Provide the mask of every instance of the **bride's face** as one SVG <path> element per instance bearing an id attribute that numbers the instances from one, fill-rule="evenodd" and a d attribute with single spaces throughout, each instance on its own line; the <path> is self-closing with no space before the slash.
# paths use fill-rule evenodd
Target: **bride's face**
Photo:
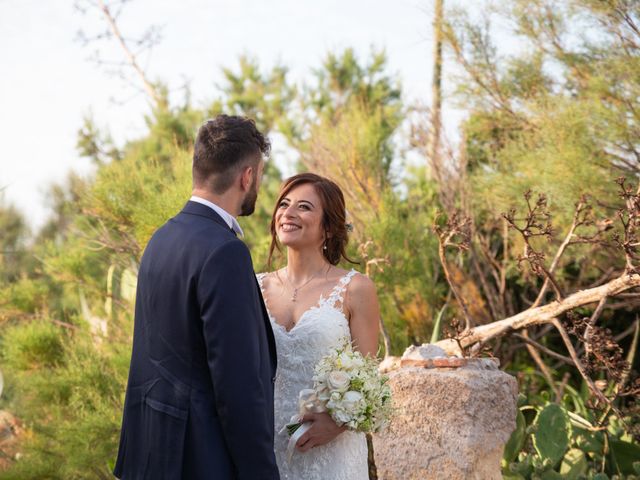
<path id="1" fill-rule="evenodd" d="M 323 244 L 325 235 L 322 226 L 323 212 L 321 200 L 312 184 L 303 184 L 294 188 L 285 195 L 278 206 L 275 217 L 276 223 L 276 232 L 280 243 L 288 247 L 299 248 L 316 247 L 321 249 Z"/>

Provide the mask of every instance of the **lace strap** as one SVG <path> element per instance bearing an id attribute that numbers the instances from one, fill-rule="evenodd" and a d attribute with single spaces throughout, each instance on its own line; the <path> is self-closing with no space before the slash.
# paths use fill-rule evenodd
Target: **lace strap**
<path id="1" fill-rule="evenodd" d="M 255 274 L 257 281 L 261 291 L 264 295 L 264 289 L 263 280 L 267 273 L 259 273 Z"/>
<path id="2" fill-rule="evenodd" d="M 331 306 L 335 307 L 338 302 L 343 304 L 344 300 L 344 293 L 347 287 L 351 280 L 358 272 L 354 268 L 345 275 L 340 279 L 327 298 L 326 303 Z"/>
<path id="3" fill-rule="evenodd" d="M 258 273 L 255 274 L 265 307 L 267 314 L 269 318 L 272 323 L 276 323 L 275 319 L 271 313 L 269 307 L 265 293 L 264 288 L 263 280 L 269 273 Z"/>

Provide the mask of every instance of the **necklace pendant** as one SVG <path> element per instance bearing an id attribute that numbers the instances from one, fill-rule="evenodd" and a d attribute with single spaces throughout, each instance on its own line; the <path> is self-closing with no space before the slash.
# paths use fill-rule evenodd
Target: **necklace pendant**
<path id="1" fill-rule="evenodd" d="M 292 302 L 296 302 L 297 298 L 298 289 L 294 289 L 293 296 L 292 294 L 291 300 Z"/>

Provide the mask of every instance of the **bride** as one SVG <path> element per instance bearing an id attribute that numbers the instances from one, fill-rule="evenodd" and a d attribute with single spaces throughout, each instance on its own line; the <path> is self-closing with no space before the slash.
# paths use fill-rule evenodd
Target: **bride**
<path id="1" fill-rule="evenodd" d="M 270 263 L 275 250 L 286 246 L 287 267 L 268 273 L 259 274 L 258 278 L 273 327 L 278 355 L 278 367 L 275 385 L 275 431 L 279 432 L 298 411 L 298 394 L 302 389 L 311 388 L 315 364 L 346 336 L 352 340 L 355 349 L 366 355 L 375 355 L 378 343 L 379 310 L 374 284 L 369 278 L 353 270 L 347 271 L 335 266 L 343 259 L 349 261 L 344 250 L 348 241 L 344 197 L 339 187 L 332 181 L 311 173 L 302 173 L 286 180 L 280 192 L 271 222 L 272 240 L 269 259 Z M 307 414 L 303 420 L 312 422 L 311 428 L 298 440 L 295 452 L 289 461 L 285 451 L 289 438 L 286 432 L 276 433 L 275 444 L 276 458 L 282 480 L 368 480 L 366 435 L 338 426 L 327 413 Z"/>

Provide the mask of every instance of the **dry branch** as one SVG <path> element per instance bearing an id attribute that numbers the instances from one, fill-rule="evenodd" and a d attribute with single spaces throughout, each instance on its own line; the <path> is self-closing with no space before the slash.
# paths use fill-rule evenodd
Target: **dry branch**
<path id="1" fill-rule="evenodd" d="M 568 296 L 562 300 L 552 302 L 546 305 L 526 310 L 508 318 L 487 324 L 471 328 L 461 340 L 462 346 L 467 348 L 478 342 L 486 343 L 490 339 L 531 326 L 551 323 L 557 317 L 578 307 L 600 302 L 602 298 L 614 296 L 629 289 L 640 286 L 640 274 L 624 274 L 623 275 L 603 285 L 593 288 L 580 291 Z M 450 349 L 455 343 L 451 339 L 438 342 L 441 347 Z"/>
<path id="2" fill-rule="evenodd" d="M 140 66 L 135 55 L 128 45 L 116 22 L 115 18 L 111 13 L 108 6 L 104 2 L 103 0 L 98 0 L 98 6 L 104 17 L 108 25 L 111 32 L 118 42 L 122 49 L 127 59 L 127 61 L 139 77 L 143 85 L 145 91 L 152 100 L 158 105 L 162 100 L 156 88 L 148 79 L 144 71 Z"/>
<path id="3" fill-rule="evenodd" d="M 452 246 L 460 251 L 468 250 L 469 246 L 470 230 L 470 223 L 469 219 L 461 216 L 459 212 L 456 212 L 447 219 L 446 227 L 443 228 L 437 225 L 438 218 L 433 226 L 434 230 L 438 236 L 439 246 L 439 256 L 446 279 L 458 303 L 461 307 L 465 318 L 465 329 L 468 330 L 473 323 L 467 304 L 462 295 L 458 287 L 453 280 L 451 274 L 449 264 L 446 257 L 446 249 Z"/>
<path id="4" fill-rule="evenodd" d="M 573 362 L 570 358 L 560 354 L 544 346 L 532 339 L 528 335 L 516 333 L 515 332 L 514 336 L 522 340 L 526 343 L 534 347 L 544 353 L 566 364 L 573 365 Z"/>
<path id="5" fill-rule="evenodd" d="M 564 240 L 558 249 L 549 269 L 550 274 L 554 273 L 564 252 L 571 242 L 575 232 L 578 227 L 586 223 L 586 219 L 581 217 L 581 215 L 585 210 L 590 211 L 587 206 L 584 197 L 576 206 L 572 223 Z M 538 307 L 543 300 L 549 285 L 549 280 L 547 277 L 532 307 Z"/>
<path id="6" fill-rule="evenodd" d="M 135 38 L 129 37 L 120 30 L 119 19 L 127 0 L 116 1 L 102 0 L 76 0 L 74 5 L 77 11 L 83 14 L 95 10 L 105 23 L 104 29 L 97 34 L 87 35 L 84 31 L 80 30 L 77 35 L 78 40 L 84 45 L 101 41 L 114 39 L 124 54 L 124 60 L 103 60 L 98 49 L 95 53 L 94 62 L 99 66 L 108 67 L 111 73 L 119 77 L 138 91 L 145 93 L 155 105 L 163 105 L 165 101 L 158 87 L 151 82 L 140 63 L 141 54 L 150 52 L 159 42 L 160 27 L 154 25 L 141 35 Z M 132 70 L 141 83 L 142 89 L 134 82 L 130 80 L 127 70 Z"/>
<path id="7" fill-rule="evenodd" d="M 550 387 L 554 392 L 556 397 L 556 401 L 560 402 L 562 397 L 560 390 L 556 386 L 553 377 L 552 373 L 549 368 L 545 363 L 539 353 L 537 349 L 536 349 L 538 345 L 534 346 L 535 342 L 529 342 L 528 332 L 526 329 L 523 331 L 522 338 L 526 341 L 526 347 L 529 353 L 546 379 Z"/>

